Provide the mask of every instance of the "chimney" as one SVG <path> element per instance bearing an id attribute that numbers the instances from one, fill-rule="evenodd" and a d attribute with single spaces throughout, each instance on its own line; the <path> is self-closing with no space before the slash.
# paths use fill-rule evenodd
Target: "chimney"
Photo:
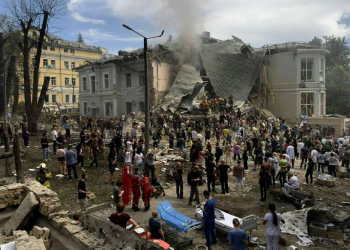
<path id="1" fill-rule="evenodd" d="M 203 33 L 202 31 L 202 36 L 208 38 L 210 38 L 210 32 L 206 31 L 204 31 Z"/>

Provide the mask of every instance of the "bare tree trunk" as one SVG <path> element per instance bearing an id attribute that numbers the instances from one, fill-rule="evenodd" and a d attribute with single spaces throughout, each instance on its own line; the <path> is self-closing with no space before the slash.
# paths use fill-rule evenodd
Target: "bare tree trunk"
<path id="1" fill-rule="evenodd" d="M 12 115 L 15 119 L 18 115 L 18 110 L 19 94 L 19 80 L 17 75 L 15 75 L 14 80 L 13 97 L 14 95 L 12 110 Z"/>
<path id="2" fill-rule="evenodd" d="M 14 136 L 13 153 L 14 153 L 15 163 L 17 178 L 17 183 L 25 183 L 23 170 L 22 165 L 21 152 L 19 138 L 18 132 L 16 132 Z"/>
<path id="3" fill-rule="evenodd" d="M 6 90 L 6 97 L 7 95 L 6 101 L 7 101 L 6 105 L 7 107 L 10 102 L 11 104 L 10 99 L 11 99 L 10 96 L 12 95 L 10 95 L 14 80 L 16 73 L 16 63 L 16 56 L 11 56 L 9 64 L 7 68 L 7 72 L 6 85 L 7 89 Z"/>
<path id="4" fill-rule="evenodd" d="M 6 113 L 5 106 L 5 93 L 4 89 L 5 85 L 5 78 L 4 80 L 5 72 L 5 67 L 3 55 L 3 50 L 4 44 L 5 44 L 7 39 L 4 39 L 3 35 L 4 34 L 0 32 L 0 119 L 2 119 L 3 118 L 5 113 Z"/>
<path id="5" fill-rule="evenodd" d="M 10 177 L 8 176 L 12 176 L 11 164 L 11 160 L 8 156 L 6 159 L 5 157 L 5 176 Z M 9 139 L 8 134 L 7 127 L 5 127 L 4 130 L 4 135 L 3 133 L 4 138 L 5 148 L 5 153 L 10 151 Z"/>

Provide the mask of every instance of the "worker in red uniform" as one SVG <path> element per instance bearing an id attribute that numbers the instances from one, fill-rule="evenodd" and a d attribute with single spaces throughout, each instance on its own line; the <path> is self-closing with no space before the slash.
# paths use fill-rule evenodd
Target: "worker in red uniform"
<path id="1" fill-rule="evenodd" d="M 139 202 L 140 194 L 140 181 L 139 176 L 137 173 L 138 169 L 136 167 L 135 170 L 134 174 L 131 174 L 130 176 L 131 184 L 132 188 L 133 198 L 132 208 L 135 212 L 140 210 L 138 206 Z"/>
<path id="2" fill-rule="evenodd" d="M 146 173 L 145 175 L 144 173 L 144 177 L 141 182 L 142 194 L 142 198 L 144 203 L 144 207 L 145 207 L 144 211 L 148 211 L 150 207 L 150 195 L 149 182 L 148 173 Z"/>

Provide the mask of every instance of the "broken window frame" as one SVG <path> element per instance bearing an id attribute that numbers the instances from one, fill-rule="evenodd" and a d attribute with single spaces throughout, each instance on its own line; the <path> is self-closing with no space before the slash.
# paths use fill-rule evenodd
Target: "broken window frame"
<path id="1" fill-rule="evenodd" d="M 139 77 L 139 86 L 143 87 L 145 84 L 145 76 L 144 72 L 140 72 Z"/>
<path id="2" fill-rule="evenodd" d="M 96 80 L 95 75 L 91 76 L 90 75 L 91 89 L 91 93 L 95 93 L 96 91 Z"/>
<path id="3" fill-rule="evenodd" d="M 301 95 L 301 115 L 307 116 L 308 117 L 312 117 L 312 116 L 314 113 L 314 92 L 302 92 Z"/>
<path id="4" fill-rule="evenodd" d="M 87 78 L 86 77 L 82 77 L 82 84 L 83 82 L 82 86 L 83 84 L 82 88 L 83 86 L 83 91 L 86 91 L 87 89 L 87 85 L 85 84 L 87 84 L 86 80 Z"/>

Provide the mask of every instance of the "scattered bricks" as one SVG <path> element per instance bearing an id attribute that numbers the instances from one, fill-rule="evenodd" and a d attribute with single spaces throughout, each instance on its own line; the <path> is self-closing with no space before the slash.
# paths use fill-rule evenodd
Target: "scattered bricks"
<path id="1" fill-rule="evenodd" d="M 44 243 L 46 250 L 50 249 L 51 241 L 49 238 L 50 234 L 50 230 L 49 229 L 45 227 L 43 228 L 36 226 L 34 226 L 32 231 L 31 231 L 30 235 L 36 237 L 38 239 L 42 239 Z"/>
<path id="2" fill-rule="evenodd" d="M 4 225 L 6 235 L 9 235 L 14 231 L 20 228 L 25 218 L 34 211 L 38 205 L 38 201 L 33 193 L 29 192 L 23 201 L 15 212 L 11 217 L 9 221 Z"/>
<path id="3" fill-rule="evenodd" d="M 308 232 L 311 235 L 319 237 L 327 238 L 327 224 L 320 223 L 316 222 L 310 222 Z"/>
<path id="4" fill-rule="evenodd" d="M 70 219 L 64 218 L 62 218 L 58 216 L 56 217 L 55 217 L 51 220 L 53 225 L 59 228 L 66 226 L 66 225 L 69 220 Z"/>
<path id="5" fill-rule="evenodd" d="M 27 232 L 25 231 L 15 231 L 13 232 L 14 236 L 16 245 L 16 249 L 19 250 L 30 250 L 34 249 L 35 250 L 47 250 L 42 239 L 37 239 L 36 237 L 32 236 L 28 236 Z"/>
<path id="6" fill-rule="evenodd" d="M 41 227 L 35 226 L 34 226 L 30 234 L 31 236 L 35 236 L 37 238 L 41 238 L 41 237 L 43 234 L 43 229 Z"/>

